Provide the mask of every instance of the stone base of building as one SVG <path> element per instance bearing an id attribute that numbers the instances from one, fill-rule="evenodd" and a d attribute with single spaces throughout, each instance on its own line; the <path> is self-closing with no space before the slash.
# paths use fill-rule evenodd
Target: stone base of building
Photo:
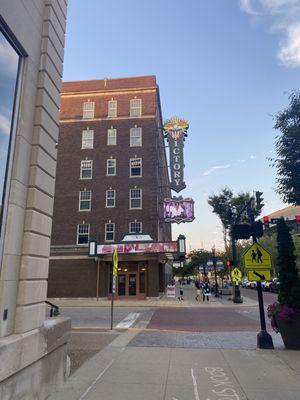
<path id="1" fill-rule="evenodd" d="M 1 356 L 0 373 L 0 400 L 44 400 L 55 390 L 60 388 L 68 375 L 67 358 L 67 344 L 70 338 L 71 324 L 70 319 L 60 317 L 46 320 L 43 327 L 21 334 L 15 334 L 0 339 L 0 352 Z"/>
<path id="2" fill-rule="evenodd" d="M 86 256 L 67 256 L 61 257 L 58 256 L 50 258 L 49 268 L 48 289 L 48 298 L 66 298 L 70 297 L 83 298 L 110 298 L 111 294 L 112 280 L 112 263 L 108 257 L 98 258 L 90 258 Z M 142 300 L 148 297 L 158 297 L 165 289 L 172 279 L 171 266 L 160 260 L 158 256 L 126 255 L 119 256 L 118 275 L 116 279 L 116 289 L 115 298 L 120 300 L 125 298 L 126 300 L 133 299 Z"/>

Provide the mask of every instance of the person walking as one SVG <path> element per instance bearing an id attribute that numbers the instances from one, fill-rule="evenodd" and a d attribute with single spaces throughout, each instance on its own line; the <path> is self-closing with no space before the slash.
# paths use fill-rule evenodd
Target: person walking
<path id="1" fill-rule="evenodd" d="M 200 285 L 199 281 L 196 281 L 195 283 L 196 291 L 196 295 L 195 299 L 196 301 L 200 301 L 200 297 L 201 293 L 200 289 Z"/>
<path id="2" fill-rule="evenodd" d="M 207 302 L 209 302 L 209 297 L 210 299 L 211 293 L 210 288 L 208 282 L 205 282 L 203 288 L 202 295 L 203 293 L 203 301 L 204 303 L 206 298 Z"/>
<path id="3" fill-rule="evenodd" d="M 179 295 L 178 299 L 180 302 L 184 301 L 183 294 L 183 286 L 181 282 L 180 281 L 179 291 Z"/>

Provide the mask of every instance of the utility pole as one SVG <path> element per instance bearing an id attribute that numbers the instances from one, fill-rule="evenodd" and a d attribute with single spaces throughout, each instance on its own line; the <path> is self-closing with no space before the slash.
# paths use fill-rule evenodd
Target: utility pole
<path id="1" fill-rule="evenodd" d="M 236 243 L 234 235 L 233 225 L 232 225 L 230 230 L 231 240 L 232 254 L 233 268 L 238 267 Z M 236 303 L 243 303 L 243 298 L 242 300 L 239 286 L 239 282 L 235 282 L 233 302 Z"/>

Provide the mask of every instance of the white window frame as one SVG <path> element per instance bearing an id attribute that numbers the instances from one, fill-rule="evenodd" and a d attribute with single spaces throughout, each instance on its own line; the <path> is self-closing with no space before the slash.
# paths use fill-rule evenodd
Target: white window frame
<path id="1" fill-rule="evenodd" d="M 142 128 L 140 127 L 134 126 L 136 127 L 130 128 L 130 147 L 141 147 L 142 145 Z"/>
<path id="2" fill-rule="evenodd" d="M 95 102 L 88 101 L 83 103 L 83 114 L 82 118 L 85 119 L 94 119 L 95 107 Z"/>
<path id="3" fill-rule="evenodd" d="M 142 100 L 140 99 L 135 98 L 130 100 L 130 117 L 140 117 L 142 114 Z"/>
<path id="4" fill-rule="evenodd" d="M 117 117 L 117 100 L 114 100 L 112 99 L 108 101 L 108 118 L 113 118 Z"/>
<path id="5" fill-rule="evenodd" d="M 82 144 L 81 149 L 93 149 L 94 147 L 94 130 L 87 129 L 82 131 Z M 84 137 L 86 136 L 91 136 L 89 137 Z"/>
<path id="6" fill-rule="evenodd" d="M 117 129 L 113 128 L 111 128 L 107 130 L 107 145 L 109 146 L 113 146 L 117 144 Z"/>
<path id="7" fill-rule="evenodd" d="M 107 165 L 106 172 L 106 176 L 116 176 L 116 159 L 115 159 L 109 158 L 111 159 L 107 159 Z M 109 172 L 109 168 L 114 168 L 114 173 L 107 173 Z M 114 162 L 114 166 L 109 166 L 109 162 L 113 162 L 112 161 Z"/>
<path id="8" fill-rule="evenodd" d="M 83 160 L 81 161 L 80 172 L 80 179 L 84 180 L 88 179 L 92 179 L 93 173 L 93 160 Z M 90 170 L 91 172 L 91 176 L 89 177 L 83 177 L 83 173 L 82 175 L 83 170 Z M 85 167 L 84 169 L 84 163 L 90 163 L 90 168 Z"/>
<path id="9" fill-rule="evenodd" d="M 87 246 L 89 241 L 90 228 L 90 224 L 81 223 L 83 224 L 77 224 L 77 245 L 82 246 Z M 79 243 L 79 236 L 80 234 L 83 235 L 87 235 L 87 242 L 85 243 Z M 87 232 L 82 232 L 80 233 L 80 227 L 87 227 Z"/>
<path id="10" fill-rule="evenodd" d="M 130 189 L 129 198 L 129 208 L 130 210 L 135 209 L 142 209 L 142 189 L 138 188 L 132 188 L 134 189 Z M 139 199 L 140 201 L 140 206 L 138 207 L 132 207 L 132 200 L 134 200 L 135 199 Z M 132 191 L 138 191 L 140 192 L 140 196 L 138 197 L 132 197 Z"/>
<path id="11" fill-rule="evenodd" d="M 107 191 L 106 189 L 106 208 L 114 208 L 116 203 L 116 190 L 112 189 L 108 189 Z M 113 205 L 109 205 L 108 202 L 109 200 L 113 200 Z M 111 198 L 109 195 L 111 192 L 113 195 Z"/>
<path id="12" fill-rule="evenodd" d="M 92 191 L 90 190 L 82 190 L 84 191 L 79 191 L 79 210 L 80 212 L 84 212 L 91 211 L 91 205 Z M 89 208 L 82 208 L 82 202 L 89 202 Z"/>
<path id="13" fill-rule="evenodd" d="M 133 178 L 137 178 L 142 177 L 142 158 L 134 157 L 136 158 L 130 158 L 130 177 Z M 135 168 L 140 168 L 140 174 L 138 175 L 133 175 L 132 173 L 132 169 Z M 132 166 L 132 164 L 137 163 L 139 162 L 140 165 L 136 166 Z"/>
<path id="14" fill-rule="evenodd" d="M 142 232 L 142 222 L 138 221 L 132 221 L 134 222 L 130 222 L 129 225 L 129 233 L 132 234 L 141 234 Z M 134 224 L 139 224 L 140 228 L 141 229 L 137 232 L 136 230 L 132 230 L 132 225 Z"/>
<path id="15" fill-rule="evenodd" d="M 114 242 L 115 240 L 115 223 L 109 222 L 105 224 L 105 242 Z M 107 234 L 112 232 L 113 234 L 113 239 L 107 239 Z M 113 230 L 112 231 L 108 231 L 107 229 L 110 224 L 113 228 Z"/>

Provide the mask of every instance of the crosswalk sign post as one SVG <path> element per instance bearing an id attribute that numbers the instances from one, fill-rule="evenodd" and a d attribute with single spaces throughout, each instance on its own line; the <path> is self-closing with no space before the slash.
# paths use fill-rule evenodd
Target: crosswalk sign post
<path id="1" fill-rule="evenodd" d="M 118 253 L 116 247 L 113 252 L 112 261 L 112 285 L 111 304 L 111 331 L 113 328 L 113 310 L 114 300 L 114 296 L 116 289 L 116 282 L 118 270 Z"/>
<path id="2" fill-rule="evenodd" d="M 260 317 L 261 329 L 257 336 L 257 347 L 267 349 L 274 349 L 273 341 L 271 335 L 267 332 L 266 328 L 264 308 L 261 281 L 270 280 L 271 276 L 271 272 L 272 264 L 271 255 L 263 246 L 256 242 L 256 238 L 253 237 L 253 244 L 248 248 L 247 248 L 243 254 L 243 260 L 245 269 L 249 280 L 257 282 L 257 288 L 259 308 Z"/>

